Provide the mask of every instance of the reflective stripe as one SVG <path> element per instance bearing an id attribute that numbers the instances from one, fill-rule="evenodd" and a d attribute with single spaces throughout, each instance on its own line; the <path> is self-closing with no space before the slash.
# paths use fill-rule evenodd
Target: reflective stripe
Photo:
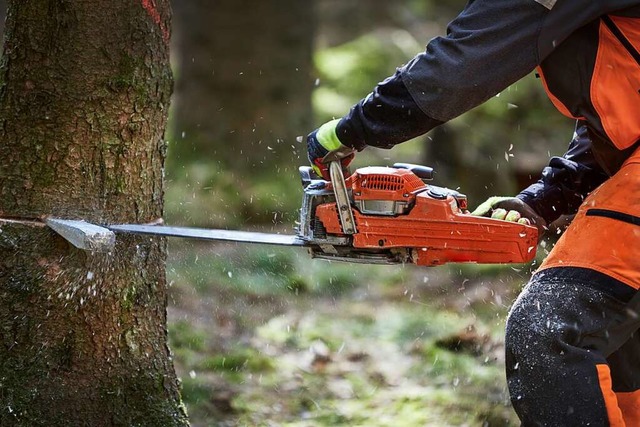
<path id="1" fill-rule="evenodd" d="M 605 209 L 590 209 L 586 211 L 586 216 L 597 216 L 609 218 L 629 223 L 635 225 L 640 225 L 640 217 L 632 215 L 617 211 Z"/>

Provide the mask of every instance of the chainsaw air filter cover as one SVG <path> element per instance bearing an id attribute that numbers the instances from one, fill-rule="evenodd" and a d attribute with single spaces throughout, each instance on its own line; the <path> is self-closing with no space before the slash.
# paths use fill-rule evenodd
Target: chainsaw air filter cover
<path id="1" fill-rule="evenodd" d="M 351 177 L 351 186 L 353 193 L 354 206 L 363 214 L 392 216 L 406 214 L 414 203 L 416 192 L 426 189 L 426 184 L 410 170 L 382 167 L 365 167 L 357 170 Z"/>

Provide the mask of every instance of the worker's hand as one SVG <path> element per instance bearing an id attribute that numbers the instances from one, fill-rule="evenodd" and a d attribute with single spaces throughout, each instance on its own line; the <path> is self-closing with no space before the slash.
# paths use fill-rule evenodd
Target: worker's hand
<path id="1" fill-rule="evenodd" d="M 307 144 L 308 158 L 311 165 L 316 174 L 326 180 L 330 180 L 329 165 L 330 161 L 340 161 L 346 177 L 348 174 L 348 167 L 354 157 L 355 149 L 343 145 L 338 138 L 336 134 L 336 128 L 339 118 L 326 123 L 307 136 Z"/>
<path id="2" fill-rule="evenodd" d="M 538 230 L 538 239 L 540 240 L 547 228 L 546 221 L 531 208 L 531 207 L 521 200 L 515 197 L 499 197 L 495 196 L 488 199 L 477 207 L 471 214 L 478 216 L 483 216 L 535 226 Z"/>

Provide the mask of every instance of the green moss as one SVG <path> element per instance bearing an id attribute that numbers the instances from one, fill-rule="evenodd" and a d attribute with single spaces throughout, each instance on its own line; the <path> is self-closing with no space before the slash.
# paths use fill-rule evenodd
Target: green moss
<path id="1" fill-rule="evenodd" d="M 276 275 L 286 275 L 295 271 L 295 266 L 293 258 L 290 251 L 285 252 L 281 251 L 267 250 L 256 252 L 256 253 L 252 258 L 251 264 L 252 264 L 251 268 L 256 271 L 269 274 L 270 273 Z"/>
<path id="2" fill-rule="evenodd" d="M 272 359 L 261 354 L 250 348 L 241 348 L 228 353 L 215 355 L 207 357 L 200 361 L 197 365 L 198 370 L 229 372 L 238 371 L 264 372 L 273 370 L 274 364 Z"/>
<path id="3" fill-rule="evenodd" d="M 286 288 L 292 293 L 296 295 L 309 292 L 310 288 L 308 283 L 306 279 L 301 276 L 295 275 L 292 277 L 288 277 L 288 282 Z"/>
<path id="4" fill-rule="evenodd" d="M 41 289 L 42 281 L 42 276 L 21 270 L 15 269 L 13 270 L 9 270 L 9 276 L 3 286 L 4 290 L 11 293 L 11 297 L 18 301 L 23 302 L 28 301 L 36 293 Z M 0 246 L 2 246 L 3 239 L 2 238 L 3 234 L 0 234 Z M 10 240 L 10 238 L 6 240 L 10 243 L 15 242 Z"/>
<path id="5" fill-rule="evenodd" d="M 200 358 L 200 353 L 197 352 L 185 347 L 177 348 L 172 345 L 170 345 L 171 350 L 174 356 L 174 359 L 182 365 L 189 367 L 194 366 Z"/>
<path id="6" fill-rule="evenodd" d="M 185 403 L 189 405 L 197 404 L 206 401 L 210 400 L 211 395 L 215 392 L 214 386 L 209 382 L 196 378 L 187 377 L 183 379 L 182 386 L 182 393 Z"/>
<path id="7" fill-rule="evenodd" d="M 176 352 L 182 349 L 186 349 L 194 351 L 204 351 L 206 347 L 206 343 L 207 335 L 204 331 L 200 331 L 195 328 L 187 320 L 181 320 L 170 325 L 168 329 L 169 333 L 169 342 L 172 349 Z"/>
<path id="8" fill-rule="evenodd" d="M 140 372 L 138 375 L 131 373 L 119 384 L 114 384 L 103 389 L 106 396 L 105 401 L 113 401 L 113 395 L 119 393 L 124 397 L 125 404 L 111 410 L 113 425 L 142 426 L 187 426 L 186 413 L 183 409 L 182 402 L 167 398 L 165 384 L 165 379 L 163 375 L 146 372 Z M 162 388 L 157 386 L 163 384 Z"/>
<path id="9" fill-rule="evenodd" d="M 106 84 L 108 88 L 114 91 L 119 92 L 127 91 L 136 84 L 137 73 L 142 65 L 142 62 L 136 59 L 125 52 L 123 52 L 118 65 L 118 69 L 116 74 L 108 79 Z"/>
<path id="10" fill-rule="evenodd" d="M 37 188 L 46 188 L 52 186 L 56 181 L 57 176 L 56 175 L 57 170 L 55 164 L 50 162 L 37 162 L 37 165 L 40 166 L 37 172 L 31 174 L 30 177 L 34 181 L 33 185 Z M 25 170 L 29 170 L 27 167 Z"/>
<path id="11" fill-rule="evenodd" d="M 121 300 L 121 306 L 122 310 L 126 313 L 130 311 L 133 307 L 135 301 L 136 295 L 136 289 L 135 285 L 131 285 L 124 290 Z"/>
<path id="12" fill-rule="evenodd" d="M 138 373 L 130 372 L 110 383 L 96 382 L 84 391 L 57 387 L 51 384 L 42 383 L 42 372 L 48 372 L 46 362 L 47 358 L 42 357 L 41 365 L 35 364 L 29 367 L 20 366 L 15 375 L 9 375 L 9 367 L 5 365 L 0 366 L 3 379 L 0 385 L 0 393 L 3 397 L 3 403 L 0 407 L 0 425 L 21 426 L 62 426 L 86 424 L 87 419 L 79 420 L 79 414 L 94 415 L 86 411 L 78 411 L 76 405 L 82 398 L 90 400 L 94 408 L 100 408 L 110 414 L 110 422 L 114 425 L 141 426 L 187 426 L 186 413 L 180 409 L 179 403 L 167 397 L 164 375 L 159 374 L 155 375 L 145 372 Z M 99 419 L 105 415 L 101 413 L 95 419 Z M 85 393 L 81 398 L 79 393 Z"/>
<path id="13" fill-rule="evenodd" d="M 354 425 L 354 419 L 351 418 L 339 413 L 328 411 L 312 417 L 311 416 L 311 420 L 322 425 L 331 426 L 350 426 Z M 313 402 L 309 402 L 311 407 L 313 404 Z"/>

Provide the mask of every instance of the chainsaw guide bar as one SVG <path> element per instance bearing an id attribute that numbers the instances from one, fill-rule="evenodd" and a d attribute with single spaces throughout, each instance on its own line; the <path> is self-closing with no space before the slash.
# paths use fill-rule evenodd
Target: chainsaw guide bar
<path id="1" fill-rule="evenodd" d="M 129 233 L 136 234 L 157 235 L 171 237 L 177 237 L 208 240 L 249 243 L 292 246 L 304 246 L 305 242 L 297 236 L 255 232 L 229 230 L 215 229 L 208 229 L 184 227 L 176 227 L 155 225 L 122 224 L 106 226 L 107 228 L 117 233 Z"/>

